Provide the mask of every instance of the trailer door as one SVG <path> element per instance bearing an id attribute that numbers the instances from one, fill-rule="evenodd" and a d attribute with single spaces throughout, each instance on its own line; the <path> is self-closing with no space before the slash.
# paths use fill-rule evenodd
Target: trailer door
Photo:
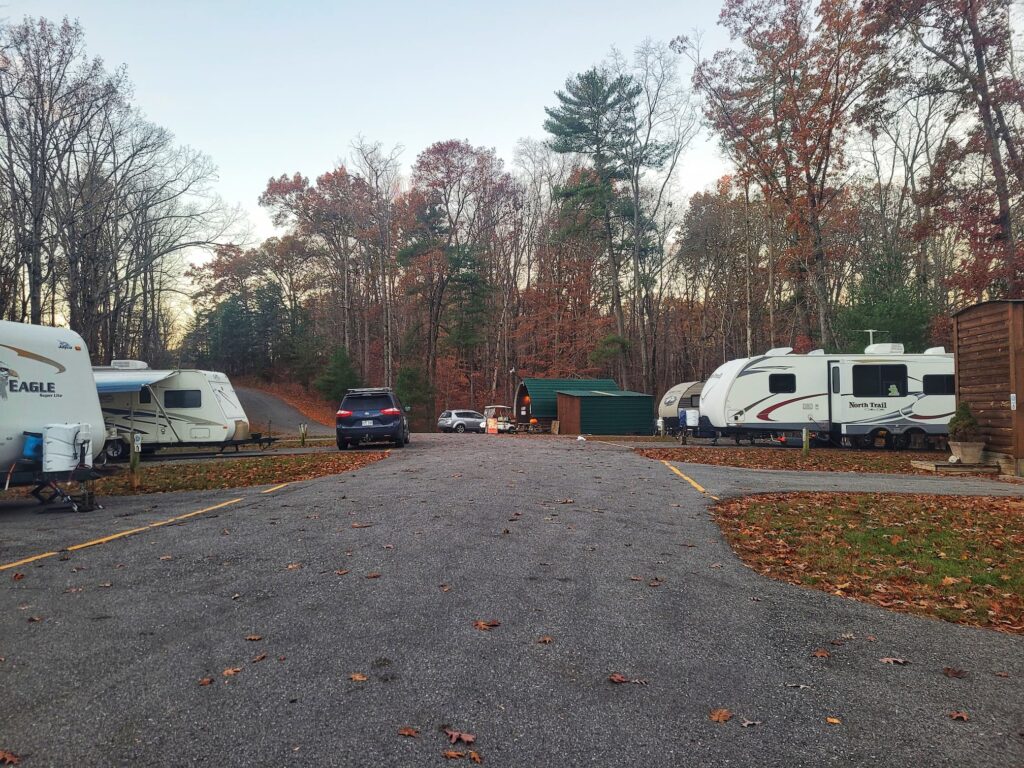
<path id="1" fill-rule="evenodd" d="M 841 364 L 838 360 L 830 360 L 828 364 L 828 416 L 832 440 L 837 441 L 841 439 L 841 427 L 838 421 L 841 413 L 841 403 L 840 399 L 842 379 Z"/>

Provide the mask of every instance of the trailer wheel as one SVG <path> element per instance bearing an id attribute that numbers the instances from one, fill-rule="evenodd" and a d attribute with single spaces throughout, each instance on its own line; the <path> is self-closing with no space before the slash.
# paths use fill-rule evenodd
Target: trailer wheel
<path id="1" fill-rule="evenodd" d="M 109 460 L 114 461 L 122 461 L 126 459 L 129 451 L 128 446 L 121 438 L 108 440 L 105 446 L 104 453 Z"/>

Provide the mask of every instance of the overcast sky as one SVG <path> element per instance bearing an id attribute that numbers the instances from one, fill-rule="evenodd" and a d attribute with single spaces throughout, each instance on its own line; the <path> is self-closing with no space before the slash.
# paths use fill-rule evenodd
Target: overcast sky
<path id="1" fill-rule="evenodd" d="M 725 43 L 716 23 L 721 1 L 652 0 L 631 4 L 615 0 L 471 0 L 423 2 L 344 2 L 237 0 L 10 0 L 3 9 L 9 21 L 19 21 L 24 15 L 80 19 L 90 54 L 101 57 L 110 68 L 124 64 L 135 89 L 135 102 L 150 119 L 174 132 L 178 140 L 210 155 L 220 171 L 217 190 L 228 203 L 242 205 L 260 236 L 274 231 L 256 201 L 270 176 L 298 171 L 312 178 L 347 158 L 349 144 L 357 135 L 404 147 L 403 161 L 408 168 L 419 152 L 435 141 L 456 138 L 493 148 L 510 164 L 516 143 L 522 137 L 543 138 L 544 111 L 568 76 L 601 61 L 613 45 L 628 54 L 643 39 L 667 40 L 695 29 L 703 30 L 708 50 Z M 696 191 L 711 183 L 726 168 L 712 142 L 699 140 L 684 157 L 679 175 L 684 191 Z"/>

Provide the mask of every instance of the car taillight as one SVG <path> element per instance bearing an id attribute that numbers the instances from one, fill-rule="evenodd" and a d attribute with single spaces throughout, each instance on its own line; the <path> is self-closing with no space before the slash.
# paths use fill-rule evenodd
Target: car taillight
<path id="1" fill-rule="evenodd" d="M 397 416 L 401 414 L 401 411 L 397 408 L 391 407 L 393 408 L 388 408 L 381 410 L 380 414 L 387 416 Z"/>
<path id="2" fill-rule="evenodd" d="M 338 410 L 336 414 L 336 418 L 347 418 L 352 416 L 354 412 L 347 410 Z"/>

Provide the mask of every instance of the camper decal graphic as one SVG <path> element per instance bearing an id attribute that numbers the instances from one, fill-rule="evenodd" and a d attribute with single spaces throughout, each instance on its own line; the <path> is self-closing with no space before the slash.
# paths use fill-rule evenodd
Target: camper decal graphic
<path id="1" fill-rule="evenodd" d="M 52 381 L 24 381 L 19 374 L 0 360 L 0 391 L 2 391 L 2 399 L 8 399 L 8 393 L 24 392 L 37 394 L 44 398 L 58 398 L 62 396 L 56 392 L 56 383 Z M 53 366 L 58 374 L 63 373 L 67 368 L 57 362 L 31 352 L 7 345 L 0 345 L 0 347 L 14 351 L 21 357 Z"/>

